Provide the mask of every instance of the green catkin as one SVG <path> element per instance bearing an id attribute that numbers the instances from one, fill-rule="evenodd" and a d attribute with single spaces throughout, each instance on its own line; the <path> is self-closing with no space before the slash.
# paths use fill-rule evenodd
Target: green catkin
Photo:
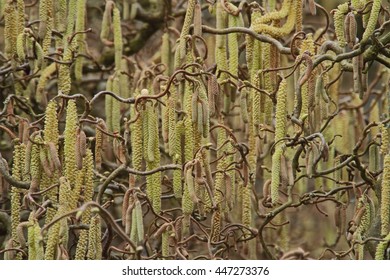
<path id="1" fill-rule="evenodd" d="M 217 73 L 221 73 L 218 79 L 219 84 L 227 79 L 227 75 L 225 72 L 220 72 L 221 70 L 228 71 L 227 57 L 226 42 L 226 35 L 221 35 L 216 37 L 216 42 L 215 55 L 217 67 Z M 227 14 L 225 10 L 223 8 L 220 2 L 217 2 L 216 7 L 216 28 L 218 29 L 222 29 L 227 27 Z"/>
<path id="2" fill-rule="evenodd" d="M 137 234 L 137 239 L 138 241 L 142 241 L 144 238 L 144 225 L 142 209 L 141 204 L 139 200 L 136 200 L 135 203 L 135 207 L 133 211 L 134 211 L 136 216 Z"/>
<path id="3" fill-rule="evenodd" d="M 282 145 L 283 145 L 280 141 L 286 134 L 287 100 L 287 83 L 285 79 L 283 79 L 279 86 L 279 89 L 277 95 L 277 101 L 275 117 L 275 143 L 277 143 L 275 146 L 275 151 L 272 157 L 272 170 L 271 193 L 271 197 L 273 204 L 277 203 L 279 196 L 280 169 L 281 167 L 281 156 L 283 152 Z"/>
<path id="4" fill-rule="evenodd" d="M 66 118 L 65 122 L 64 141 L 64 153 L 65 157 L 64 162 L 64 173 L 66 177 L 73 186 L 76 180 L 76 174 L 77 172 L 75 148 L 77 136 L 77 125 L 78 121 L 76 104 L 74 100 L 68 101 Z"/>
<path id="5" fill-rule="evenodd" d="M 176 125 L 176 115 L 175 110 L 176 96 L 172 96 L 177 94 L 175 93 L 177 92 L 172 92 L 170 96 L 168 98 L 168 106 L 167 110 L 168 118 L 168 143 L 169 155 L 172 157 L 174 155 L 175 149 L 176 129 L 175 127 Z"/>
<path id="6" fill-rule="evenodd" d="M 77 9 L 77 4 L 78 0 L 69 0 L 68 7 L 67 21 L 66 32 L 65 36 L 63 38 L 63 44 L 65 47 L 66 49 L 68 46 L 68 40 L 72 35 L 74 33 L 75 21 Z"/>
<path id="7" fill-rule="evenodd" d="M 114 38 L 115 58 L 115 66 L 116 70 L 120 71 L 122 56 L 123 48 L 122 33 L 121 29 L 120 12 L 118 8 L 114 6 L 113 13 L 113 28 Z"/>
<path id="8" fill-rule="evenodd" d="M 84 197 L 84 203 L 92 201 L 93 197 L 94 190 L 93 179 L 93 157 L 91 149 L 87 149 L 85 158 L 84 159 L 83 168 L 84 190 L 83 189 Z M 89 231 L 84 229 L 80 231 L 79 239 L 76 246 L 75 260 L 81 260 L 85 259 L 86 254 L 87 250 L 88 240 Z M 91 211 L 89 207 L 84 211 L 82 218 L 83 223 L 87 224 L 90 221 Z"/>
<path id="9" fill-rule="evenodd" d="M 87 259 L 90 260 L 94 260 L 99 259 L 97 255 L 97 243 L 100 243 L 100 237 L 98 241 L 98 223 L 100 223 L 100 217 L 96 215 L 92 217 L 91 216 L 90 222 L 88 242 Z"/>
<path id="10" fill-rule="evenodd" d="M 258 24 L 263 23 L 271 23 L 269 22 L 280 20 L 286 17 L 293 8 L 291 5 L 293 4 L 294 0 L 284 0 L 282 6 L 280 10 L 276 11 L 271 11 L 275 9 L 274 8 L 275 4 L 270 4 L 270 8 L 271 12 L 267 13 L 263 16 L 260 18 L 256 19 L 256 23 Z"/>
<path id="11" fill-rule="evenodd" d="M 156 147 L 158 144 L 158 133 L 156 136 L 156 128 L 158 132 L 158 125 L 157 114 L 152 104 L 149 103 L 146 105 L 147 109 L 146 108 L 147 112 L 146 111 L 147 117 L 147 132 L 148 134 L 146 146 L 146 150 L 145 159 L 150 162 L 154 162 L 155 160 L 155 153 Z"/>
<path id="12" fill-rule="evenodd" d="M 112 108 L 113 102 L 113 97 L 109 95 L 105 95 L 105 114 L 106 118 L 107 130 L 111 133 L 113 129 L 112 120 L 113 106 Z M 106 87 L 106 91 L 112 91 L 113 89 L 113 76 L 110 76 L 107 80 Z"/>
<path id="13" fill-rule="evenodd" d="M 237 33 L 231 33 L 227 35 L 228 39 L 229 62 L 229 72 L 235 76 L 237 76 L 238 72 L 239 59 L 238 54 L 239 47 L 238 46 L 238 37 Z M 228 26 L 231 27 L 237 27 L 238 25 L 238 19 L 237 17 L 230 14 L 228 16 Z"/>
<path id="14" fill-rule="evenodd" d="M 53 226 L 49 228 L 46 248 L 45 255 L 45 260 L 51 260 L 55 259 L 57 249 L 59 244 L 63 244 L 65 246 L 67 242 L 68 234 L 67 236 L 68 231 L 68 227 L 66 219 L 62 219 L 54 224 Z M 71 209 L 70 205 L 72 198 L 73 194 L 69 182 L 64 176 L 59 179 L 60 184 L 59 189 L 59 205 L 58 210 L 55 217 L 59 217 Z"/>
<path id="15" fill-rule="evenodd" d="M 172 73 L 172 64 L 171 62 L 172 60 L 171 45 L 168 31 L 166 31 L 162 36 L 161 55 L 161 63 L 165 65 L 166 69 L 165 70 L 165 74 L 167 75 L 171 75 Z"/>
<path id="16" fill-rule="evenodd" d="M 16 42 L 17 50 L 17 55 L 20 61 L 23 62 L 25 59 L 26 55 L 25 51 L 26 35 L 24 31 L 17 36 L 17 44 Z"/>
<path id="17" fill-rule="evenodd" d="M 178 66 L 179 68 L 186 55 L 185 51 L 186 47 L 186 41 L 185 36 L 189 35 L 190 29 L 193 19 L 194 12 L 195 8 L 196 0 L 189 0 L 188 2 L 186 14 L 184 20 L 183 26 L 181 32 L 180 37 L 178 41 L 178 45 L 176 49 L 174 65 L 175 70 Z"/>
<path id="18" fill-rule="evenodd" d="M 248 113 L 247 96 L 247 91 L 246 89 L 242 89 L 240 96 L 240 102 L 241 116 L 244 123 L 248 123 L 248 117 L 249 119 Z"/>
<path id="19" fill-rule="evenodd" d="M 48 66 L 44 68 L 39 79 L 36 90 L 36 99 L 39 104 L 41 101 L 46 99 L 45 88 L 48 81 L 51 75 L 52 76 L 56 71 L 56 65 L 57 64 L 53 63 Z"/>
<path id="20" fill-rule="evenodd" d="M 371 145 L 369 149 L 369 164 L 368 169 L 372 172 L 376 172 L 379 170 L 380 162 L 379 150 L 377 145 Z"/>
<path id="21" fill-rule="evenodd" d="M 111 19 L 111 14 L 114 3 L 113 1 L 107 1 L 105 7 L 105 9 L 103 15 L 101 27 L 100 38 L 103 42 L 107 42 L 110 33 Z"/>
<path id="22" fill-rule="evenodd" d="M 39 4 L 39 19 L 38 36 L 41 40 L 42 39 L 45 37 L 47 29 L 46 27 L 47 27 L 49 3 L 51 1 L 47 0 L 41 0 Z"/>
<path id="23" fill-rule="evenodd" d="M 112 110 L 111 114 L 112 122 L 112 131 L 115 135 L 115 133 L 119 133 L 120 135 L 120 121 L 121 116 L 120 107 L 120 102 L 114 98 L 112 97 L 111 96 L 112 100 L 111 109 Z M 114 78 L 112 84 L 112 90 L 115 94 L 120 96 L 120 80 L 118 76 L 118 71 L 117 74 Z"/>
<path id="24" fill-rule="evenodd" d="M 366 28 L 370 18 L 370 12 L 366 12 L 368 10 L 366 9 L 365 9 L 365 13 L 363 15 L 363 19 L 362 24 L 363 22 L 363 28 Z M 363 0 L 364 2 L 363 4 L 366 6 L 370 0 Z"/>
<path id="25" fill-rule="evenodd" d="M 142 118 L 138 118 L 135 123 L 131 124 L 130 126 L 131 136 L 132 160 L 133 168 L 137 170 L 141 170 L 142 161 L 143 155 L 143 148 L 142 125 L 143 121 Z M 134 110 L 135 111 L 133 107 L 131 108 L 134 114 Z"/>
<path id="26" fill-rule="evenodd" d="M 131 227 L 130 238 L 134 243 L 138 243 L 138 239 L 137 222 L 137 218 L 136 213 L 133 208 L 133 211 L 131 213 Z"/>
<path id="27" fill-rule="evenodd" d="M 256 90 L 256 89 L 252 89 L 252 101 L 253 99 L 252 108 L 252 115 L 254 128 L 252 128 L 256 131 L 258 130 L 259 126 L 262 121 L 261 116 L 261 93 Z M 260 86 L 260 78 L 258 73 L 256 73 L 255 75 L 254 73 L 252 84 L 257 88 Z"/>
<path id="28" fill-rule="evenodd" d="M 120 81 L 120 91 L 119 96 L 120 96 L 124 98 L 128 98 L 132 97 L 132 92 L 130 88 L 129 69 L 128 63 L 126 59 L 124 58 L 122 58 L 121 63 L 121 72 L 119 77 Z"/>
<path id="29" fill-rule="evenodd" d="M 240 188 L 242 200 L 242 224 L 248 227 L 251 227 L 252 217 L 252 211 L 251 194 L 251 190 L 249 186 L 243 187 L 242 185 Z"/>
<path id="30" fill-rule="evenodd" d="M 386 236 L 389 232 L 390 214 L 390 154 L 386 154 L 384 158 L 383 169 L 383 174 L 381 188 L 381 234 L 382 236 Z"/>
<path id="31" fill-rule="evenodd" d="M 264 108 L 264 120 L 265 124 L 270 125 L 272 124 L 272 114 L 273 104 L 271 98 L 266 97 L 264 94 L 261 94 L 263 106 Z M 271 45 L 267 43 L 262 43 L 262 48 L 263 64 L 262 68 L 267 69 L 272 68 L 271 65 Z M 269 73 L 262 73 L 263 77 L 263 80 L 264 88 L 267 92 L 272 93 L 273 89 L 271 78 L 271 74 Z"/>
<path id="32" fill-rule="evenodd" d="M 374 31 L 377 23 L 382 1 L 380 0 L 374 0 L 373 3 L 370 14 L 369 19 L 362 37 L 362 43 L 367 41 L 370 38 Z"/>
<path id="33" fill-rule="evenodd" d="M 182 137 L 184 133 L 184 124 L 183 120 L 179 120 L 176 124 L 175 129 L 175 137 L 174 141 L 173 154 L 172 158 L 173 158 L 175 164 L 182 164 Z M 182 196 L 182 174 L 181 170 L 175 169 L 173 172 L 173 187 L 174 193 L 176 198 L 181 198 Z"/>
<path id="34" fill-rule="evenodd" d="M 66 28 L 66 20 L 65 20 L 67 16 L 67 0 L 55 0 L 54 3 L 54 8 L 55 24 L 55 28 L 58 32 L 62 33 L 65 32 Z"/>
<path id="35" fill-rule="evenodd" d="M 142 114 L 142 123 L 143 145 L 143 154 L 146 162 L 146 166 L 147 170 L 151 170 L 160 166 L 159 134 L 158 122 L 158 118 L 156 110 L 154 108 L 154 104 L 148 101 L 145 105 L 145 109 Z M 157 172 L 146 177 L 147 187 L 147 192 L 148 196 L 152 203 L 154 211 L 157 213 L 159 213 L 161 209 L 161 172 Z"/>
<path id="36" fill-rule="evenodd" d="M 37 260 L 36 255 L 35 241 L 34 234 L 34 226 L 33 228 L 34 222 L 34 217 L 33 219 L 34 212 L 31 212 L 29 218 L 28 231 L 27 235 L 28 247 L 28 259 L 31 260 Z"/>
<path id="37" fill-rule="evenodd" d="M 333 16 L 334 18 L 335 33 L 340 47 L 345 47 L 346 43 L 345 39 L 344 26 L 344 13 L 345 15 L 348 11 L 348 3 L 344 3 L 339 5 Z"/>
<path id="38" fill-rule="evenodd" d="M 386 237 L 385 236 L 384 241 L 380 242 L 377 246 L 375 256 L 375 260 L 384 260 L 384 258 L 386 251 L 389 246 L 390 240 L 390 233 L 388 233 Z"/>
<path id="39" fill-rule="evenodd" d="M 161 249 L 161 253 L 162 257 L 166 257 L 170 255 L 169 250 L 169 239 L 171 232 L 168 230 L 167 230 L 162 233 Z"/>

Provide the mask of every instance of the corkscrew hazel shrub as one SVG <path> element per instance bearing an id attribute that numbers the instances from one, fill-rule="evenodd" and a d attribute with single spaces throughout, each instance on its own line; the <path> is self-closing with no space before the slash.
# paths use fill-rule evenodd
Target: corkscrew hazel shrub
<path id="1" fill-rule="evenodd" d="M 308 8 L 299 0 L 257 1 L 145 1 L 61 1 L 41 0 L 29 4 L 19 1 L 0 1 L 0 12 L 4 20 L 0 25 L 4 36 L 0 41 L 0 179 L 1 207 L 10 218 L 9 235 L 0 248 L 0 259 L 244 259 L 333 258 L 386 259 L 389 245 L 389 104 L 390 66 L 387 4 L 382 1 L 327 1 L 326 9 L 315 1 L 307 1 Z"/>

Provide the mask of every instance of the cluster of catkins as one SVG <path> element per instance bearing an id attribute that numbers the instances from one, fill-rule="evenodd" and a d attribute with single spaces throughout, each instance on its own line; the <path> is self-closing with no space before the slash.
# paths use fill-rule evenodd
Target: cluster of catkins
<path id="1" fill-rule="evenodd" d="M 134 22 L 141 7 L 136 1 L 105 1 L 100 33 L 101 43 L 114 54 L 112 68 L 100 68 L 106 89 L 98 93 L 78 93 L 91 63 L 87 39 L 87 0 L 38 0 L 38 16 L 23 1 L 0 0 L 0 10 L 4 18 L 4 56 L 13 70 L 7 81 L 18 81 L 11 86 L 17 99 L 7 98 L 1 116 L 12 125 L 7 129 L 13 140 L 12 170 L 0 159 L 2 191 L 10 181 L 10 235 L 5 244 L 4 259 L 64 259 L 153 258 L 307 258 L 307 253 L 297 254 L 302 230 L 311 227 L 319 213 L 304 207 L 314 203 L 319 211 L 332 213 L 326 225 L 318 225 L 335 249 L 342 251 L 354 246 L 351 256 L 357 259 L 372 258 L 385 259 L 390 241 L 390 160 L 389 143 L 390 69 L 383 65 L 370 64 L 379 51 L 371 42 L 375 39 L 379 45 L 390 38 L 378 38 L 376 28 L 387 19 L 379 0 L 370 1 L 360 0 L 345 2 L 332 11 L 333 18 L 313 0 L 256 1 L 251 2 L 187 0 L 180 33 L 167 19 L 163 27 L 160 46 L 153 57 L 141 63 L 137 57 L 123 55 L 127 40 L 123 35 L 123 22 Z M 326 14 L 326 27 L 313 29 L 305 25 L 306 16 Z M 370 236 L 381 238 L 372 254 L 365 244 Z M 313 247 L 320 237 L 312 233 L 307 250 L 326 249 Z M 45 106 L 45 114 L 36 114 L 33 109 Z M 93 115 L 99 105 L 104 107 L 104 114 Z M 210 27 L 206 16 L 215 20 L 215 28 Z M 150 0 L 150 8 L 162 6 Z M 361 24 L 364 30 L 360 37 L 358 28 Z M 370 69 L 375 69 L 376 74 L 369 77 Z M 56 95 L 51 94 L 55 80 Z M 30 72 L 23 71 L 27 64 Z"/>

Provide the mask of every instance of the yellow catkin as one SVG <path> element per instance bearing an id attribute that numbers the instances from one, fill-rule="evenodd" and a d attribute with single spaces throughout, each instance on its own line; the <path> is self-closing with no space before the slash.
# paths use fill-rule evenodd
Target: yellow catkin
<path id="1" fill-rule="evenodd" d="M 96 216 L 91 217 L 90 222 L 89 233 L 88 244 L 87 259 L 90 260 L 96 260 L 97 258 L 97 246 L 96 248 L 97 242 L 100 242 L 100 240 L 97 240 L 97 233 L 98 235 L 97 228 L 97 223 L 101 220 L 100 219 L 99 217 L 95 215 Z"/>
<path id="2" fill-rule="evenodd" d="M 4 12 L 4 21 L 5 19 L 4 28 L 4 35 L 5 41 L 4 39 L 5 46 L 4 48 L 6 56 L 10 58 L 15 54 L 16 54 L 16 47 L 18 31 L 18 23 L 17 10 L 16 10 L 12 1 L 7 1 L 5 5 Z"/>
<path id="3" fill-rule="evenodd" d="M 381 123 L 380 127 L 381 137 L 381 143 L 380 150 L 383 155 L 387 154 L 389 153 L 390 137 L 389 133 L 389 129 L 386 124 Z"/>
<path id="4" fill-rule="evenodd" d="M 282 6 L 280 10 L 276 11 L 272 11 L 266 14 L 260 18 L 256 20 L 256 24 L 264 23 L 268 23 L 282 19 L 286 17 L 292 9 L 293 0 L 284 0 Z M 270 5 L 270 7 L 273 6 L 275 5 Z"/>
<path id="5" fill-rule="evenodd" d="M 14 248 L 20 244 L 15 240 L 18 240 L 17 233 L 17 228 L 20 222 L 20 218 L 21 204 L 20 205 L 21 194 L 19 190 L 15 187 L 11 186 L 11 237 L 13 241 Z M 23 176 L 25 148 L 26 150 L 25 144 L 19 144 L 14 147 L 13 163 L 12 172 L 13 177 L 17 180 L 22 180 Z M 22 259 L 22 255 L 19 253 L 17 253 L 15 259 Z"/>
<path id="6" fill-rule="evenodd" d="M 383 170 L 383 174 L 381 188 L 381 235 L 383 236 L 387 235 L 389 231 L 390 215 L 390 154 L 387 154 L 384 158 Z"/>
<path id="7" fill-rule="evenodd" d="M 242 215 L 242 224 L 248 227 L 251 227 L 252 219 L 252 213 L 251 190 L 248 185 L 247 187 L 242 186 L 240 187 L 241 194 L 242 208 L 241 207 Z M 247 233 L 247 230 L 244 231 Z"/>
<path id="8" fill-rule="evenodd" d="M 76 32 L 80 32 L 85 30 L 85 24 L 86 4 L 86 0 L 78 0 L 77 3 L 76 21 L 75 26 L 75 30 Z M 82 77 L 82 70 L 84 58 L 82 56 L 78 56 L 75 62 L 75 78 L 77 81 L 81 81 Z M 80 33 L 76 35 L 76 42 L 78 49 L 78 53 L 84 53 L 86 49 L 85 33 Z"/>
<path id="9" fill-rule="evenodd" d="M 221 224 L 222 220 L 221 217 L 221 212 L 219 208 L 215 210 L 212 217 L 211 228 L 211 241 L 214 242 L 218 242 L 220 237 L 221 228 Z"/>
<path id="10" fill-rule="evenodd" d="M 282 27 L 271 26 L 263 23 L 259 20 L 253 21 L 251 27 L 252 30 L 258 33 L 265 33 L 272 36 L 272 37 L 279 38 L 283 37 L 287 35 L 292 32 L 296 23 L 297 10 L 302 8 L 301 7 L 301 1 L 299 0 L 291 0 L 291 4 L 293 8 L 288 12 L 286 21 Z"/>
<path id="11" fill-rule="evenodd" d="M 76 160 L 75 147 L 77 135 L 76 136 L 77 130 L 77 125 L 78 121 L 76 104 L 74 100 L 70 100 L 68 103 L 65 124 L 64 139 L 64 155 L 65 155 L 64 159 L 65 165 L 64 163 L 65 170 L 64 174 L 71 184 L 74 185 L 76 178 L 76 170 L 77 172 Z"/>
<path id="12" fill-rule="evenodd" d="M 17 8 L 18 22 L 18 32 L 19 34 L 22 33 L 25 26 L 25 7 L 24 0 L 17 0 L 16 3 Z"/>
<path id="13" fill-rule="evenodd" d="M 380 0 L 374 0 L 373 3 L 370 14 L 369 19 L 364 32 L 363 34 L 362 41 L 363 42 L 367 41 L 373 33 L 375 29 L 377 23 L 382 1 Z"/>
<path id="14" fill-rule="evenodd" d="M 16 47 L 17 55 L 20 61 L 23 62 L 25 59 L 26 55 L 25 51 L 26 35 L 24 31 L 17 36 L 17 40 Z"/>
<path id="15" fill-rule="evenodd" d="M 121 29 L 120 12 L 118 8 L 114 6 L 113 13 L 113 28 L 114 38 L 115 58 L 115 68 L 120 71 L 121 63 L 123 48 L 122 34 Z"/>
<path id="16" fill-rule="evenodd" d="M 53 0 L 44 0 L 46 1 L 42 1 L 44 5 L 43 4 L 42 11 L 40 7 L 40 21 L 42 17 L 42 20 L 39 26 L 39 37 L 42 41 L 42 46 L 44 55 L 48 55 L 50 50 L 52 37 L 53 19 Z"/>
<path id="17" fill-rule="evenodd" d="M 61 64 L 57 67 L 59 67 L 58 74 L 58 89 L 64 94 L 69 94 L 71 90 L 71 81 L 70 68 L 70 64 Z M 72 61 L 72 55 L 73 55 L 71 47 L 67 47 L 65 50 L 64 54 L 63 59 L 64 62 L 68 63 Z"/>
<path id="18" fill-rule="evenodd" d="M 35 144 L 33 144 L 31 154 L 31 158 L 30 169 L 31 179 L 30 190 L 34 192 L 39 190 L 41 178 L 41 172 L 40 153 L 40 149 L 39 145 Z M 35 137 L 34 140 L 41 143 L 42 141 L 43 140 L 39 137 Z"/>

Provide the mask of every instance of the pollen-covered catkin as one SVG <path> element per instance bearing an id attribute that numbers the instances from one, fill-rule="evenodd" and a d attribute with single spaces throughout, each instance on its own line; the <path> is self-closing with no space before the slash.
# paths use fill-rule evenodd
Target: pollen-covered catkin
<path id="1" fill-rule="evenodd" d="M 65 122 L 64 143 L 64 153 L 65 157 L 64 161 L 65 163 L 64 165 L 66 178 L 68 179 L 71 184 L 74 184 L 76 180 L 77 169 L 76 160 L 76 152 L 75 150 L 77 135 L 76 136 L 78 125 L 77 126 L 78 120 L 76 102 L 73 100 L 68 101 L 66 118 Z"/>

